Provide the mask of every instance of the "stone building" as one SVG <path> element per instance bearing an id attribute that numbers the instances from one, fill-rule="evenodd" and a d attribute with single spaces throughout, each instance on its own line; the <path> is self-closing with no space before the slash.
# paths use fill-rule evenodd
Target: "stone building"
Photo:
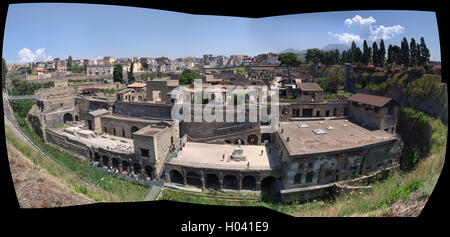
<path id="1" fill-rule="evenodd" d="M 398 119 L 399 107 L 398 103 L 391 98 L 379 96 L 358 93 L 348 98 L 348 106 L 349 118 L 356 122 L 373 129 L 380 129 L 390 133 L 395 133 L 395 126 Z"/>
<path id="2" fill-rule="evenodd" d="M 147 96 L 146 91 L 146 83 L 133 83 L 129 85 L 128 84 L 127 88 L 120 91 L 116 93 L 116 96 L 117 100 L 136 101 L 145 101 Z"/>
<path id="3" fill-rule="evenodd" d="M 112 75 L 114 70 L 114 66 L 112 65 L 87 65 L 86 68 L 86 75 Z"/>
<path id="4" fill-rule="evenodd" d="M 168 78 L 163 78 L 159 79 L 155 79 L 148 81 L 147 82 L 147 89 L 146 93 L 147 93 L 146 99 L 147 101 L 156 102 L 161 102 L 170 103 L 172 100 L 170 93 L 172 90 L 179 86 L 179 81 L 177 80 L 172 80 Z"/>

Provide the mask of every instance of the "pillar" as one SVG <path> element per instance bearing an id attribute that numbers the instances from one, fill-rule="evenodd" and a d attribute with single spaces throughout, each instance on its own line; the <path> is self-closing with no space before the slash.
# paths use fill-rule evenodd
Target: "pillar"
<path id="1" fill-rule="evenodd" d="M 242 176 L 244 175 L 240 174 L 239 173 L 238 184 L 238 190 L 242 190 L 242 181 L 243 177 Z"/>

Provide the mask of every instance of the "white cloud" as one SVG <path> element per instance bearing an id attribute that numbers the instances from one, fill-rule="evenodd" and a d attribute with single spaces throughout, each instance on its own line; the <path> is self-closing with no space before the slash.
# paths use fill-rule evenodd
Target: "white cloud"
<path id="1" fill-rule="evenodd" d="M 370 32 L 369 39 L 374 41 L 384 39 L 382 40 L 386 40 L 390 39 L 396 35 L 403 33 L 405 30 L 405 28 L 400 25 L 398 25 L 387 27 L 381 25 L 374 28 L 372 27 L 370 28 Z"/>
<path id="2" fill-rule="evenodd" d="M 371 26 L 369 25 L 376 22 L 376 20 L 371 16 L 367 17 L 369 18 L 364 18 L 358 15 L 356 15 L 352 18 L 347 18 L 344 22 L 349 28 L 352 26 L 356 26 L 364 28 L 364 27 L 369 26 Z"/>
<path id="3" fill-rule="evenodd" d="M 361 37 L 358 35 L 353 34 L 351 33 L 347 33 L 347 32 L 339 34 L 340 33 L 334 33 L 328 32 L 329 35 L 333 37 L 336 37 L 340 42 L 345 43 L 347 44 L 353 42 L 351 41 L 359 42 L 361 41 Z"/>
<path id="4" fill-rule="evenodd" d="M 34 54 L 30 49 L 26 48 L 22 48 L 18 53 L 18 63 L 27 63 L 39 61 L 45 61 L 52 60 L 52 58 L 49 54 L 48 57 L 45 53 L 45 48 L 40 48 L 36 50 L 35 50 Z"/>

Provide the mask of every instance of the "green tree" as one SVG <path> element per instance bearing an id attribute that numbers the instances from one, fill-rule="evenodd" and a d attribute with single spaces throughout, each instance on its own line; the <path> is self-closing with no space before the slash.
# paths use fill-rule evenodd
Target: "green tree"
<path id="1" fill-rule="evenodd" d="M 379 64 L 382 68 L 383 67 L 385 66 L 386 52 L 384 41 L 382 38 L 380 42 L 380 47 L 378 52 L 378 56 Z"/>
<path id="2" fill-rule="evenodd" d="M 195 78 L 196 79 L 202 79 L 202 76 L 198 71 L 190 69 L 184 69 L 180 76 L 179 77 L 179 83 L 182 84 L 192 84 Z"/>
<path id="3" fill-rule="evenodd" d="M 371 56 L 371 53 L 367 43 L 366 40 L 364 40 L 363 45 L 363 53 L 362 64 L 367 65 L 369 64 Z"/>
<path id="4" fill-rule="evenodd" d="M 279 54 L 278 59 L 280 61 L 280 65 L 285 66 L 291 66 L 296 67 L 294 66 L 299 66 L 301 63 L 298 59 L 296 54 L 291 52 L 289 52 L 285 53 Z"/>
<path id="5" fill-rule="evenodd" d="M 414 38 L 411 38 L 410 45 L 410 54 L 411 66 L 417 66 L 418 62 L 419 52 L 417 46 L 417 44 Z"/>
<path id="6" fill-rule="evenodd" d="M 334 67 L 327 70 L 326 75 L 326 81 L 327 79 L 326 86 L 326 90 L 335 93 L 337 93 L 338 89 L 341 84 L 343 84 L 344 72 L 342 68 L 340 67 Z"/>
<path id="7" fill-rule="evenodd" d="M 400 53 L 401 53 L 400 59 L 401 57 L 401 64 L 405 67 L 411 66 L 410 65 L 410 52 L 408 42 L 406 38 L 404 36 L 401 43 Z"/>
<path id="8" fill-rule="evenodd" d="M 247 73 L 245 69 L 243 68 L 235 68 L 235 70 L 238 75 L 245 76 Z"/>
<path id="9" fill-rule="evenodd" d="M 424 39 L 424 37 L 421 37 L 420 42 L 419 50 L 420 54 L 419 59 L 419 65 L 422 66 L 423 66 L 429 63 L 430 61 L 430 54 L 429 50 L 426 45 Z"/>
<path id="10" fill-rule="evenodd" d="M 373 49 L 372 58 L 373 65 L 378 66 L 380 66 L 379 61 L 379 53 L 378 46 L 376 42 L 373 42 L 372 49 Z"/>
<path id="11" fill-rule="evenodd" d="M 403 61 L 402 62 L 401 53 L 401 48 L 399 46 L 395 45 L 393 46 L 392 47 L 392 55 L 393 63 L 396 65 L 401 65 Z"/>
<path id="12" fill-rule="evenodd" d="M 71 56 L 69 56 L 67 60 L 67 64 L 68 68 L 70 66 L 72 66 L 73 61 Z"/>
<path id="13" fill-rule="evenodd" d="M 6 65 L 6 61 L 3 57 L 2 60 L 2 89 L 5 88 L 6 75 L 8 71 L 7 64 Z"/>
<path id="14" fill-rule="evenodd" d="M 114 66 L 113 75 L 113 81 L 115 82 L 119 82 L 123 84 L 124 83 L 123 78 L 123 68 L 121 64 L 117 64 Z"/>
<path id="15" fill-rule="evenodd" d="M 142 65 L 145 70 L 148 70 L 149 68 L 149 66 L 147 62 L 144 62 Z"/>
<path id="16" fill-rule="evenodd" d="M 135 77 L 133 71 L 134 67 L 134 63 L 132 62 L 131 61 L 130 67 L 130 71 L 127 72 L 128 83 L 130 84 L 134 82 L 135 81 Z"/>

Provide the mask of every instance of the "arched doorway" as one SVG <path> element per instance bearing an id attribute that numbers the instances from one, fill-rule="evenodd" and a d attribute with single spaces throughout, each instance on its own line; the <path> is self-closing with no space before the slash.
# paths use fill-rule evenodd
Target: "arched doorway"
<path id="1" fill-rule="evenodd" d="M 117 168 L 118 170 L 119 166 L 119 162 L 118 159 L 114 158 L 112 158 L 111 162 L 112 160 L 112 164 L 113 168 Z"/>
<path id="2" fill-rule="evenodd" d="M 152 179 L 154 178 L 154 175 L 153 168 L 149 166 L 145 166 L 145 174 Z"/>
<path id="3" fill-rule="evenodd" d="M 141 174 L 141 165 L 138 163 L 133 163 L 134 174 L 138 174 L 137 175 Z"/>
<path id="4" fill-rule="evenodd" d="M 186 178 L 187 185 L 195 186 L 198 187 L 202 187 L 202 184 L 200 175 L 195 172 L 191 172 L 193 171 L 187 173 Z"/>
<path id="5" fill-rule="evenodd" d="M 205 183 L 206 188 L 214 189 L 218 189 L 220 188 L 219 184 L 219 180 L 217 176 L 218 175 L 211 174 L 207 174 L 206 179 L 206 185 Z"/>
<path id="6" fill-rule="evenodd" d="M 133 133 L 138 131 L 140 129 L 135 126 L 134 126 L 132 127 L 131 128 L 131 134 L 130 135 L 132 139 L 133 137 Z"/>
<path id="7" fill-rule="evenodd" d="M 268 176 L 261 181 L 261 193 L 263 197 L 263 198 L 274 199 L 279 197 L 280 192 L 280 188 L 277 182 L 276 178 L 275 178 L 272 176 Z"/>
<path id="8" fill-rule="evenodd" d="M 245 145 L 245 141 L 244 140 L 239 138 L 240 139 L 236 139 L 234 142 L 235 145 L 236 143 L 236 146 L 239 142 L 239 140 L 241 145 Z"/>
<path id="9" fill-rule="evenodd" d="M 175 183 L 182 184 L 182 185 L 184 184 L 184 180 L 182 175 L 181 174 L 181 173 L 176 170 L 171 170 L 169 174 L 170 182 Z"/>
<path id="10" fill-rule="evenodd" d="M 128 162 L 124 160 L 122 163 L 122 167 L 124 171 L 130 172 L 130 166 L 129 162 Z"/>
<path id="11" fill-rule="evenodd" d="M 261 136 L 261 143 L 264 143 L 266 141 L 271 142 L 271 134 L 269 133 L 263 133 Z"/>
<path id="12" fill-rule="evenodd" d="M 227 175 L 224 177 L 223 184 L 225 189 L 236 189 L 237 191 L 238 187 L 238 182 L 236 177 L 232 175 Z"/>
<path id="13" fill-rule="evenodd" d="M 100 162 L 100 157 L 98 153 L 96 151 L 94 154 L 94 161 L 98 162 L 99 160 Z"/>
<path id="14" fill-rule="evenodd" d="M 253 134 L 249 135 L 247 139 L 247 143 L 250 145 L 258 145 L 258 140 L 259 140 L 257 136 Z"/>
<path id="15" fill-rule="evenodd" d="M 256 178 L 252 176 L 245 176 L 242 181 L 242 189 L 249 190 L 255 190 L 256 188 Z"/>
<path id="16" fill-rule="evenodd" d="M 72 114 L 68 113 L 66 113 L 65 115 L 64 113 L 63 119 L 64 123 L 73 121 L 73 117 Z"/>
<path id="17" fill-rule="evenodd" d="M 109 166 L 109 157 L 105 155 L 102 157 L 103 165 L 104 166 Z"/>

